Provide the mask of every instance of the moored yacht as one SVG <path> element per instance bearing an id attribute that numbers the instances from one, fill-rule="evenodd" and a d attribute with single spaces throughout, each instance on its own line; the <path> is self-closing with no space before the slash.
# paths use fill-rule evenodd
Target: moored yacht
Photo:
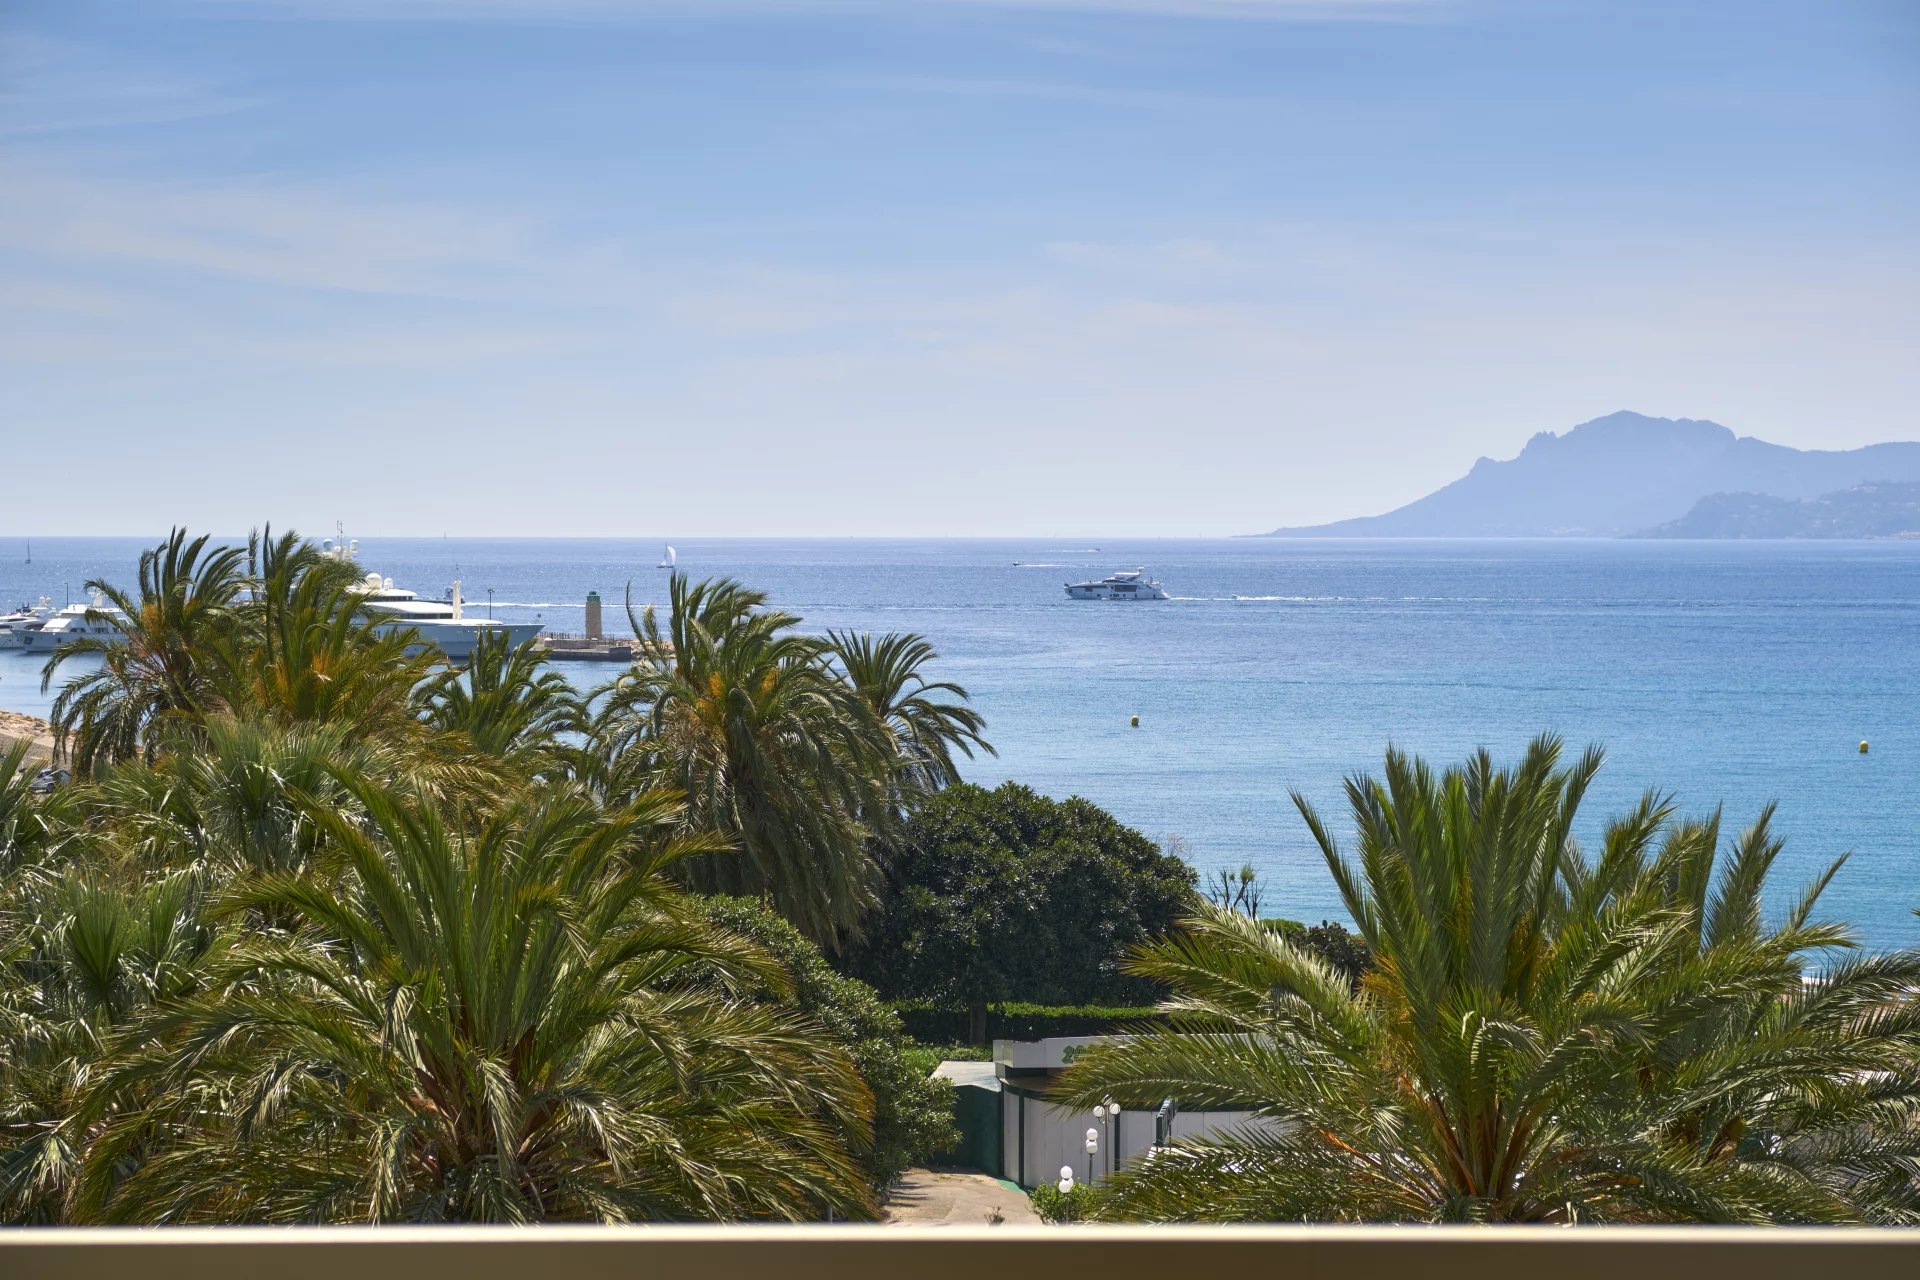
<path id="1" fill-rule="evenodd" d="M 1169 598 L 1159 580 L 1147 578 L 1143 569 L 1117 572 L 1102 580 L 1066 584 L 1065 589 L 1069 598 L 1081 600 L 1165 600 Z"/>
<path id="2" fill-rule="evenodd" d="M 115 621 L 125 619 L 125 613 L 116 607 L 107 604 L 103 597 L 96 593 L 88 604 L 71 604 L 46 617 L 40 626 L 24 628 L 19 634 L 18 646 L 31 652 L 50 652 L 64 642 L 81 638 L 94 638 L 110 643 L 121 643 L 124 638 Z"/>
<path id="3" fill-rule="evenodd" d="M 541 623 L 509 623 L 487 618 L 466 617 L 461 583 L 456 579 L 443 600 L 422 600 L 415 592 L 395 587 L 393 580 L 370 570 L 355 589 L 367 614 L 378 621 L 380 630 L 390 632 L 411 629 L 423 643 L 438 649 L 453 662 L 470 658 L 482 635 L 505 635 L 510 646 L 517 646 L 539 635 L 545 629 Z M 322 553 L 352 563 L 357 557 L 357 541 L 327 539 L 322 545 Z"/>
<path id="4" fill-rule="evenodd" d="M 43 596 L 36 605 L 21 605 L 17 610 L 0 615 L 0 649 L 24 648 L 26 635 L 41 628 L 54 611 L 49 598 Z"/>

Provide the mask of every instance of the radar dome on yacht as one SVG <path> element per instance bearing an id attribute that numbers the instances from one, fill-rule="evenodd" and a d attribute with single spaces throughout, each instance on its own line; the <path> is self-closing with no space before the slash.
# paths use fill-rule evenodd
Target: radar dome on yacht
<path id="1" fill-rule="evenodd" d="M 368 571 L 364 580 L 366 586 L 371 589 L 378 590 L 382 588 L 383 582 L 382 577 L 378 572 L 372 571 Z"/>
<path id="2" fill-rule="evenodd" d="M 393 590 L 393 581 L 389 576 L 383 580 L 382 586 L 384 590 Z"/>

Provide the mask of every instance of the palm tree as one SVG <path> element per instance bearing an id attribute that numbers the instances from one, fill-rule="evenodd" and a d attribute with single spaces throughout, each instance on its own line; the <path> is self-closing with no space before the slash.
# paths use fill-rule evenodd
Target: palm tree
<path id="1" fill-rule="evenodd" d="M 703 923 L 665 877 L 673 862 L 706 846 L 677 835 L 677 800 L 652 792 L 613 814 L 564 789 L 512 806 L 466 831 L 394 793 L 354 782 L 360 821 L 316 809 L 336 855 L 333 867 L 262 876 L 229 894 L 215 914 L 299 915 L 299 929 L 243 937 L 204 989 L 152 1011 L 121 1039 L 80 1119 L 95 1133 L 70 1202 L 77 1219 L 127 1222 L 795 1218 L 873 1212 L 857 1166 L 836 1135 L 864 1124 L 872 1103 L 850 1059 L 794 1015 L 725 999 L 677 976 L 715 966 L 778 983 L 780 969 L 758 950 Z"/>
<path id="2" fill-rule="evenodd" d="M 148 867 L 204 867 L 221 883 L 260 872 L 294 872 L 308 866 L 324 847 L 324 830 L 309 816 L 314 807 L 329 806 L 353 813 L 353 800 L 339 780 L 342 776 L 391 779 L 406 771 L 404 762 L 361 738 L 352 724 L 281 724 L 218 714 L 195 727 L 192 749 L 169 750 L 151 765 L 133 762 L 104 771 L 86 797 L 91 816 L 110 834 L 115 850 Z"/>
<path id="3" fill-rule="evenodd" d="M 285 725 L 327 723 L 352 726 L 362 738 L 394 740 L 415 736 L 420 726 L 415 712 L 414 691 L 433 673 L 436 659 L 406 631 L 384 630 L 365 614 L 352 588 L 356 577 L 350 562 L 329 558 L 292 534 L 254 539 L 250 550 L 255 562 L 252 603 L 222 665 L 221 699 L 240 716 L 261 715 Z"/>
<path id="4" fill-rule="evenodd" d="M 765 898 L 813 941 L 829 949 L 855 930 L 873 902 L 877 871 L 865 844 L 864 816 L 885 811 L 894 775 L 893 758 L 878 722 L 833 667 L 828 643 L 797 631 L 798 617 L 766 607 L 766 596 L 724 578 L 693 584 L 677 573 L 672 580 L 670 620 L 664 631 L 650 606 L 641 617 L 628 610 L 641 651 L 635 672 L 613 683 L 595 712 L 591 732 L 598 784 L 615 792 L 660 780 L 686 793 L 690 824 L 721 836 L 737 852 L 687 862 L 678 873 L 686 884 L 701 892 Z"/>
<path id="5" fill-rule="evenodd" d="M 976 748 L 994 753 L 984 737 L 985 719 L 965 703 L 970 699 L 965 688 L 951 681 L 931 681 L 922 671 L 939 656 L 930 642 L 913 633 L 888 633 L 877 638 L 869 633 L 829 632 L 833 654 L 861 702 L 887 733 L 896 763 L 896 787 L 901 803 L 960 781 L 955 750 L 971 759 Z"/>
<path id="6" fill-rule="evenodd" d="M 1235 1131 L 1161 1150 L 1114 1180 L 1104 1215 L 1157 1220 L 1910 1222 L 1916 1218 L 1913 1172 L 1920 1167 L 1920 1072 L 1915 1072 L 1920 956 L 1910 952 L 1816 964 L 1853 943 L 1844 927 L 1809 922 L 1824 876 L 1774 929 L 1760 924 L 1759 898 L 1776 846 L 1763 821 L 1739 839 L 1715 879 L 1717 824 L 1675 824 L 1670 803 L 1654 795 L 1608 827 L 1591 862 L 1570 836 L 1576 810 L 1601 758 L 1596 750 L 1563 769 L 1557 739 L 1537 739 L 1514 770 L 1498 771 L 1484 752 L 1444 775 L 1390 750 L 1383 782 L 1356 776 L 1346 787 L 1359 838 L 1350 860 L 1306 801 L 1294 797 L 1376 962 L 1359 987 L 1286 937 L 1218 908 L 1136 957 L 1135 971 L 1169 985 L 1171 1026 L 1089 1052 L 1067 1073 L 1062 1098 L 1084 1106 L 1107 1096 L 1142 1107 L 1172 1095 L 1189 1107 L 1255 1107 L 1260 1119 Z"/>
<path id="7" fill-rule="evenodd" d="M 181 997 L 199 986 L 219 940 L 199 919 L 202 879 L 192 872 L 170 872 L 149 880 L 121 881 L 97 866 L 73 877 L 31 873 L 10 882 L 0 915 L 0 1074 L 0 1219 L 13 1222 L 59 1222 L 91 1133 L 79 1111 L 94 1071 L 116 1033 L 140 1013 Z"/>
<path id="8" fill-rule="evenodd" d="M 4 887 L 7 875 L 50 861 L 71 838 L 73 831 L 73 791 L 61 787 L 45 795 L 37 795 L 32 787 L 33 767 L 28 763 L 34 747 L 32 740 L 20 739 L 0 749 L 0 887 Z"/>
<path id="9" fill-rule="evenodd" d="M 88 611 L 88 620 L 109 625 L 114 636 L 80 636 L 61 642 L 43 669 L 43 693 L 63 665 L 79 657 L 98 657 L 101 666 L 70 681 L 55 700 L 50 715 L 61 747 L 71 746 L 74 768 L 84 776 L 100 763 L 153 752 L 155 725 L 169 718 L 204 713 L 218 681 L 218 660 L 237 619 L 237 607 L 246 585 L 241 569 L 245 554 L 238 548 L 218 548 L 208 554 L 206 534 L 189 541 L 185 531 L 176 527 L 165 542 L 141 553 L 137 594 L 130 594 L 100 579 L 85 585 L 114 608 Z"/>
<path id="10" fill-rule="evenodd" d="M 513 647 L 504 635 L 481 636 L 464 671 L 450 668 L 431 680 L 420 692 L 428 725 L 443 733 L 461 734 L 475 751 L 498 757 L 520 750 L 549 751 L 558 745 L 563 734 L 577 727 L 583 714 L 578 697 L 564 675 L 542 668 L 543 656 L 533 640 Z"/>

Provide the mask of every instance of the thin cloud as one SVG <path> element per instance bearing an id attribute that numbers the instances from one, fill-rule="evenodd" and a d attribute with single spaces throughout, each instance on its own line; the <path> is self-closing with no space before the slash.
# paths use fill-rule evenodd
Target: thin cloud
<path id="1" fill-rule="evenodd" d="M 213 84 L 160 70 L 134 58 L 81 43 L 22 32 L 0 33 L 0 67 L 6 67 L 5 88 L 0 90 L 0 137 L 24 138 L 96 130 L 169 124 L 236 113 L 263 105 L 265 98 L 233 93 Z"/>

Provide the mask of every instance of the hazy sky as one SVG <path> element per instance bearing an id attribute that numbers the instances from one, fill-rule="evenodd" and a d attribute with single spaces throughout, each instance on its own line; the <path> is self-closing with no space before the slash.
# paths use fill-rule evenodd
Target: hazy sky
<path id="1" fill-rule="evenodd" d="M 1903 0 L 1575 2 L 1441 0 L 0 0 L 0 533 L 158 533 L 175 521 L 226 532 L 258 523 L 391 534 L 756 534 L 1233 533 L 1377 511 L 1412 498 L 1530 436 L 1622 408 L 1701 418 L 1802 448 L 1920 437 L 1920 6 Z"/>

